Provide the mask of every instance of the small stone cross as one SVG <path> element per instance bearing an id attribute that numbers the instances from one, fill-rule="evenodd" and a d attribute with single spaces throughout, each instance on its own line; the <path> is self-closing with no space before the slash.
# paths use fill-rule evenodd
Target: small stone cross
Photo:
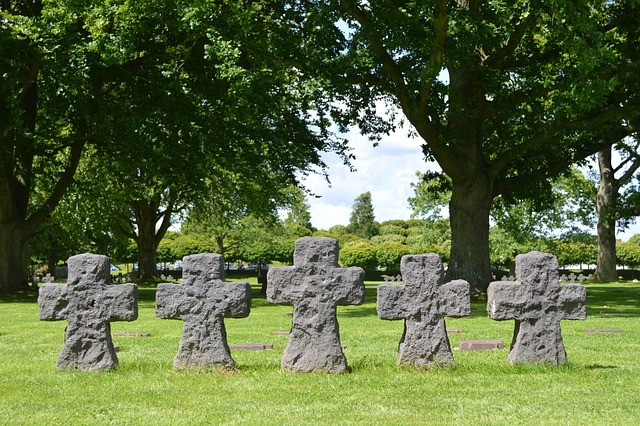
<path id="1" fill-rule="evenodd" d="M 107 256 L 92 254 L 82 254 L 68 258 L 67 262 L 69 271 L 67 284 L 45 284 L 40 288 L 38 300 L 40 320 L 49 321 L 65 320 L 69 322 L 66 329 L 64 345 L 57 362 L 57 368 L 62 369 L 75 368 L 86 371 L 110 370 L 117 367 L 118 361 L 112 341 L 109 322 L 118 321 L 134 321 L 137 317 L 137 286 L 133 284 L 110 285 L 110 262 Z"/>
<path id="2" fill-rule="evenodd" d="M 429 366 L 438 365 L 445 366 L 455 364 L 445 325 L 444 315 L 456 317 L 470 315 L 470 287 L 468 282 L 461 280 L 444 283 L 444 270 L 440 257 L 435 254 L 423 254 L 421 255 L 404 255 L 401 260 L 401 269 L 405 285 L 379 285 L 377 295 L 377 312 L 380 319 L 391 320 L 405 319 L 405 330 L 399 345 L 398 356 L 398 364 L 425 365 Z"/>
<path id="3" fill-rule="evenodd" d="M 51 273 L 47 273 L 44 278 L 43 281 L 45 283 L 53 283 L 55 280 L 55 275 L 54 277 Z"/>
<path id="4" fill-rule="evenodd" d="M 339 328 L 336 315 L 336 305 L 360 304 L 364 302 L 364 270 L 358 267 L 340 268 L 338 264 L 339 247 L 337 240 L 324 237 L 320 238 L 302 237 L 295 242 L 294 267 L 271 268 L 268 273 L 269 286 L 267 290 L 267 300 L 271 303 L 292 304 L 294 308 L 291 330 L 281 363 L 283 370 L 303 372 L 318 371 L 333 373 L 339 373 L 347 370 L 347 362 L 340 343 Z"/>
<path id="5" fill-rule="evenodd" d="M 236 364 L 231 356 L 227 342 L 224 318 L 243 318 L 249 315 L 251 303 L 251 286 L 246 282 L 224 282 L 224 257 L 218 254 L 205 253 L 183 257 L 183 275 L 182 284 L 160 283 L 157 288 L 156 299 L 156 314 L 157 318 L 181 320 L 185 322 L 177 354 L 173 362 L 174 368 L 179 369 L 206 368 L 231 368 Z"/>
<path id="6" fill-rule="evenodd" d="M 556 257 L 547 253 L 532 252 L 516 256 L 517 282 L 492 282 L 488 289 L 487 309 L 490 317 L 495 320 L 515 319 L 516 323 L 508 361 L 512 364 L 517 363 L 538 362 L 554 364 L 566 363 L 566 356 L 559 321 L 567 319 L 573 320 L 586 319 L 586 288 L 579 284 L 558 285 L 558 263 Z"/>
<path id="7" fill-rule="evenodd" d="M 577 277 L 575 274 L 576 273 L 572 273 L 567 277 L 568 279 L 571 283 L 575 283 L 575 281 Z"/>

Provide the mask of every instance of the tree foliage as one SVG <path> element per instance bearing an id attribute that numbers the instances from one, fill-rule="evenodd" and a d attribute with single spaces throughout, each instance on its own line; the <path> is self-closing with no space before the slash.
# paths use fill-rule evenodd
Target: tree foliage
<path id="1" fill-rule="evenodd" d="M 375 216 L 372 203 L 371 193 L 368 191 L 355 198 L 347 229 L 347 231 L 365 239 L 371 238 L 379 233 L 379 225 L 375 220 Z"/>
<path id="2" fill-rule="evenodd" d="M 392 111 L 399 111 L 422 141 L 426 157 L 437 162 L 452 181 L 452 195 L 449 206 L 452 231 L 452 247 L 448 278 L 464 278 L 480 289 L 489 282 L 489 212 L 494 197 L 529 193 L 541 180 L 558 174 L 568 166 L 603 148 L 602 138 L 593 136 L 605 131 L 606 125 L 638 115 L 637 99 L 625 93 L 625 84 L 635 81 L 638 64 L 637 22 L 640 12 L 633 2 L 612 2 L 582 1 L 558 3 L 505 2 L 500 0 L 453 2 L 435 0 L 418 2 L 358 1 L 311 1 L 273 2 L 274 12 L 283 17 L 279 29 L 290 43 L 279 55 L 305 73 L 324 80 L 335 101 L 331 116 L 341 124 L 358 124 L 362 131 L 375 137 L 394 128 L 397 121 Z M 379 101 L 390 107 L 390 117 L 380 117 L 376 112 Z"/>

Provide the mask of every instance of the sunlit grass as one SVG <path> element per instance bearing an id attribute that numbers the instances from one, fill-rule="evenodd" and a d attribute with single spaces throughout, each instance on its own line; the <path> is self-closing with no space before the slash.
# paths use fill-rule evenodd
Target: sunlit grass
<path id="1" fill-rule="evenodd" d="M 342 343 L 352 372 L 340 375 L 282 373 L 279 360 L 288 338 L 273 333 L 290 329 L 292 307 L 267 304 L 263 298 L 255 297 L 249 318 L 226 320 L 229 343 L 273 343 L 275 349 L 262 351 L 231 351 L 238 367 L 232 372 L 197 372 L 173 371 L 172 366 L 182 328 L 182 322 L 156 319 L 154 311 L 155 289 L 140 288 L 139 320 L 129 323 L 112 323 L 112 331 L 151 333 L 151 337 L 113 337 L 120 349 L 118 370 L 108 373 L 57 372 L 55 366 L 66 322 L 38 322 L 36 296 L 1 296 L 0 301 L 0 424 L 62 424 L 151 424 L 155 425 L 198 424 L 606 424 L 636 424 L 640 414 L 640 285 L 633 283 L 588 284 L 588 320 L 561 323 L 569 362 L 566 366 L 508 366 L 506 350 L 468 352 L 455 350 L 456 368 L 424 370 L 396 366 L 395 357 L 403 322 L 378 320 L 375 309 L 375 283 L 368 283 L 365 304 L 338 308 Z M 497 322 L 488 319 L 483 301 L 474 302 L 471 317 L 447 320 L 447 326 L 465 331 L 461 334 L 449 334 L 454 349 L 462 339 L 501 339 L 508 348 L 513 329 L 513 321 Z M 596 328 L 623 329 L 625 333 L 587 334 L 583 330 Z M 253 280 L 255 296 L 259 288 Z"/>

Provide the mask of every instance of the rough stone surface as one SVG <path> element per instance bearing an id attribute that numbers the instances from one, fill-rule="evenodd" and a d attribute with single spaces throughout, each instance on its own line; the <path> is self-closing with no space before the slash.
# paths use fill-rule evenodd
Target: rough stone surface
<path id="1" fill-rule="evenodd" d="M 405 320 L 405 330 L 399 345 L 398 356 L 398 364 L 424 365 L 429 366 L 438 365 L 445 366 L 454 364 L 454 359 L 447 334 L 444 317 L 449 316 L 458 317 L 470 315 L 470 286 L 466 281 L 460 280 L 444 283 L 444 269 L 440 258 L 437 254 L 403 255 L 401 262 L 401 269 L 404 285 L 379 285 L 377 296 L 377 310 L 379 318 L 387 320 Z"/>
<path id="2" fill-rule="evenodd" d="M 538 252 L 532 252 L 516 256 L 516 282 L 493 282 L 489 285 L 487 308 L 489 316 L 495 320 L 515 319 L 515 329 L 508 360 L 510 364 L 535 362 L 555 364 L 566 363 L 566 356 L 559 322 L 566 319 L 575 320 L 586 320 L 586 288 L 579 284 L 559 285 L 558 264 L 556 257 L 550 254 Z"/>
<path id="3" fill-rule="evenodd" d="M 224 322 L 224 318 L 243 318 L 249 315 L 251 303 L 251 288 L 247 282 L 224 282 L 224 258 L 218 254 L 205 253 L 183 257 L 183 277 L 182 284 L 163 283 L 158 285 L 156 296 L 156 314 L 157 318 L 183 320 L 184 326 L 178 351 L 173 363 L 175 369 L 214 368 L 230 368 L 236 365 L 230 354 Z"/>
<path id="4" fill-rule="evenodd" d="M 51 321 L 65 320 L 69 323 L 66 329 L 64 345 L 57 362 L 58 369 L 77 369 L 85 371 L 111 370 L 117 367 L 118 361 L 111 336 L 110 321 L 134 321 L 138 316 L 137 304 L 138 294 L 136 284 L 110 285 L 110 262 L 107 256 L 91 254 L 82 254 L 68 258 L 68 284 L 45 284 L 40 288 L 38 300 L 40 320 Z"/>
<path id="5" fill-rule="evenodd" d="M 364 302 L 364 270 L 356 267 L 340 268 L 338 264 L 338 242 L 334 239 L 304 237 L 296 241 L 294 255 L 294 267 L 270 268 L 268 274 L 267 300 L 271 303 L 292 304 L 294 308 L 292 326 L 281 363 L 283 370 L 301 372 L 319 371 L 333 373 L 339 373 L 347 370 L 347 361 L 341 347 L 338 322 L 336 316 L 336 305 L 360 304 Z"/>
<path id="6" fill-rule="evenodd" d="M 460 350 L 464 351 L 487 350 L 500 349 L 504 349 L 504 342 L 496 340 L 464 340 L 459 342 L 459 346 Z"/>

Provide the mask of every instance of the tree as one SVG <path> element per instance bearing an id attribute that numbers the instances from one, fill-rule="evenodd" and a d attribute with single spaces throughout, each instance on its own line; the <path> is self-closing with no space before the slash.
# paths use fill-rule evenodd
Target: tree
<path id="1" fill-rule="evenodd" d="M 600 280 L 609 281 L 617 280 L 616 231 L 616 221 L 635 216 L 640 213 L 633 203 L 629 204 L 623 201 L 635 198 L 629 194 L 621 200 L 620 195 L 622 188 L 630 182 L 640 166 L 640 161 L 638 149 L 640 143 L 636 137 L 635 143 L 631 146 L 623 141 L 618 143 L 618 151 L 622 156 L 620 162 L 614 167 L 612 158 L 613 146 L 598 152 L 597 157 L 599 172 L 599 188 L 595 197 L 598 220 L 597 228 L 598 240 L 598 257 L 596 273 L 596 278 Z M 622 136 L 636 132 L 637 126 L 629 124 L 620 129 Z"/>
<path id="2" fill-rule="evenodd" d="M 624 30 L 637 21 L 640 10 L 627 1 L 602 3 L 583 1 L 548 4 L 544 3 L 488 1 L 359 2 L 352 0 L 322 2 L 309 0 L 273 5 L 285 17 L 282 31 L 292 47 L 281 56 L 307 74 L 323 79 L 334 98 L 333 118 L 344 125 L 357 123 L 363 132 L 375 137 L 394 128 L 394 117 L 386 119 L 375 112 L 379 101 L 399 109 L 421 139 L 427 159 L 436 161 L 452 181 L 452 195 L 449 204 L 452 234 L 451 256 L 446 278 L 463 278 L 482 290 L 491 279 L 489 264 L 489 213 L 494 197 L 529 191 L 537 182 L 565 170 L 567 166 L 603 148 L 601 138 L 579 139 L 579 134 L 638 113 L 637 105 L 619 94 L 638 68 L 638 44 Z"/>
<path id="3" fill-rule="evenodd" d="M 352 233 L 362 238 L 368 239 L 378 234 L 379 231 L 377 222 L 375 220 L 375 215 L 373 209 L 371 197 L 371 193 L 368 191 L 362 194 L 361 194 L 355 199 L 347 228 L 348 232 Z"/>
<path id="4" fill-rule="evenodd" d="M 82 153 L 99 123 L 93 115 L 95 105 L 90 93 L 97 90 L 90 77 L 93 65 L 89 40 L 83 30 L 81 22 L 82 6 L 77 4 L 4 0 L 0 4 L 0 73 L 3 77 L 0 82 L 0 292 L 13 292 L 25 284 L 29 255 L 29 237 L 39 230 L 51 215 L 71 184 Z M 36 193 L 39 203 L 33 201 Z"/>
<path id="5" fill-rule="evenodd" d="M 316 230 L 312 225 L 311 222 L 310 206 L 307 200 L 305 192 L 299 188 L 291 188 L 291 194 L 292 198 L 289 204 L 289 211 L 285 220 L 285 225 L 295 224 L 306 228 L 312 232 Z"/>
<path id="6" fill-rule="evenodd" d="M 156 278 L 156 251 L 174 217 L 204 199 L 198 194 L 211 193 L 211 186 L 220 185 L 225 197 L 232 185 L 243 194 L 244 200 L 253 197 L 252 205 L 263 203 L 273 207 L 276 192 L 284 187 L 297 185 L 299 176 L 324 167 L 319 153 L 325 151 L 337 152 L 346 159 L 344 142 L 335 139 L 327 130 L 328 124 L 312 115 L 316 88 L 309 84 L 299 83 L 299 76 L 287 67 L 265 60 L 251 48 L 252 39 L 243 37 L 244 31 L 252 26 L 260 9 L 240 12 L 235 5 L 214 8 L 207 4 L 195 5 L 188 2 L 167 2 L 166 7 L 159 7 L 157 1 L 140 1 L 133 3 L 122 0 L 95 6 L 86 27 L 93 39 L 105 70 L 101 83 L 105 93 L 99 105 L 111 118 L 106 135 L 112 142 L 101 151 L 106 165 L 102 178 L 108 182 L 114 196 L 124 201 L 119 214 L 128 220 L 119 230 L 138 244 L 140 274 L 142 278 Z M 263 33 L 259 42 L 273 38 Z M 112 45 L 127 47 L 115 50 Z"/>

